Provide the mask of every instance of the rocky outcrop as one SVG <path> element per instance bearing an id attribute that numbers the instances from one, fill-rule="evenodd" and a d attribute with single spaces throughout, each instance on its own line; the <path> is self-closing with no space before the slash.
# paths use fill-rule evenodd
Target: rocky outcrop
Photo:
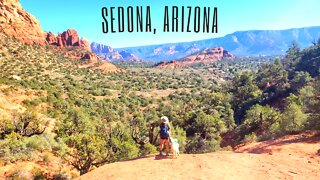
<path id="1" fill-rule="evenodd" d="M 95 54 L 91 53 L 87 53 L 83 55 L 82 59 L 85 60 L 96 60 L 101 59 Z"/>
<path id="2" fill-rule="evenodd" d="M 76 30 L 72 29 L 68 29 L 68 30 L 62 33 L 63 34 L 59 33 L 57 37 L 58 40 L 57 45 L 62 47 L 69 46 L 80 46 L 80 39 Z"/>
<path id="3" fill-rule="evenodd" d="M 49 32 L 46 35 L 46 40 L 50 45 L 54 45 L 63 49 L 64 49 L 65 53 L 65 57 L 76 59 L 80 59 L 84 61 L 80 67 L 83 68 L 87 68 L 98 69 L 105 72 L 120 72 L 120 70 L 115 66 L 114 65 L 103 60 L 97 55 L 91 52 L 90 42 L 83 38 L 80 39 L 80 38 L 77 31 L 73 29 L 68 29 L 68 30 L 62 33 L 58 33 L 57 37 L 53 33 Z M 69 47 L 76 47 L 77 49 L 75 50 L 71 48 L 67 48 Z M 108 49 L 112 50 L 112 47 Z"/>
<path id="4" fill-rule="evenodd" d="M 91 42 L 91 50 L 101 58 L 108 61 L 119 62 L 140 62 L 141 60 L 133 54 L 126 52 L 128 51 L 123 51 L 119 52 L 119 51 L 113 49 L 112 47 L 105 45 L 93 42 L 92 44 Z"/>
<path id="5" fill-rule="evenodd" d="M 193 64 L 204 63 L 210 63 L 222 60 L 223 59 L 230 59 L 230 60 L 234 58 L 234 56 L 222 47 L 218 46 L 210 49 L 206 49 L 203 51 L 201 51 L 190 56 L 174 61 L 166 62 L 166 61 L 158 63 L 156 66 L 159 67 L 181 67 Z"/>
<path id="6" fill-rule="evenodd" d="M 88 68 L 88 67 L 95 70 L 97 69 L 107 73 L 110 72 L 121 72 L 121 70 L 114 65 L 99 58 L 96 54 L 92 53 L 85 53 L 82 58 L 83 62 L 81 66 L 79 67 L 84 68 Z"/>
<path id="7" fill-rule="evenodd" d="M 104 72 L 121 72 L 121 69 L 118 68 L 114 65 L 107 61 L 103 60 L 95 54 L 93 53 L 80 48 L 79 47 L 78 51 L 75 51 L 69 48 L 63 48 L 62 50 L 65 57 L 71 59 L 81 59 L 82 61 L 81 66 L 80 64 L 79 68 L 83 68 L 98 69 Z M 61 49 L 58 50 L 61 52 Z"/>
<path id="8" fill-rule="evenodd" d="M 80 39 L 79 46 L 91 52 L 90 43 L 90 42 L 83 37 Z"/>
<path id="9" fill-rule="evenodd" d="M 57 39 L 55 35 L 51 32 L 47 32 L 49 33 L 46 33 L 46 40 L 48 44 L 53 45 L 57 45 Z"/>
<path id="10" fill-rule="evenodd" d="M 168 61 L 163 61 L 155 65 L 156 67 L 161 68 L 176 68 L 184 66 L 182 65 L 183 64 L 176 61 L 176 60 L 174 60 L 167 62 Z"/>
<path id="11" fill-rule="evenodd" d="M 42 45 L 46 44 L 45 35 L 42 30 L 39 21 L 33 16 L 24 10 L 18 0 L 0 0 L 0 32 L 2 32 L 9 36 L 13 37 L 24 43 L 29 44 L 42 44 Z"/>
<path id="12" fill-rule="evenodd" d="M 74 46 L 75 47 L 81 47 L 89 51 L 91 51 L 90 44 L 91 43 L 83 38 L 80 39 L 80 38 L 77 31 L 73 29 L 68 29 L 68 30 L 62 33 L 58 33 L 58 35 L 56 36 L 51 32 L 47 32 L 46 35 L 46 39 L 47 43 L 51 45 L 55 45 L 63 48 L 64 47 Z"/>
<path id="13" fill-rule="evenodd" d="M 117 67 L 110 63 L 106 62 L 102 60 L 96 55 L 91 52 L 90 42 L 84 39 L 85 38 L 80 38 L 77 31 L 73 29 L 69 29 L 62 33 L 60 33 L 56 36 L 51 32 L 44 33 L 41 28 L 39 21 L 34 17 L 25 11 L 21 6 L 18 0 L 0 0 L 0 31 L 8 36 L 13 36 L 18 40 L 25 43 L 29 44 L 52 45 L 52 49 L 59 51 L 66 57 L 73 59 L 82 59 L 83 67 L 88 67 L 94 69 L 99 69 L 105 72 L 118 72 L 120 71 Z M 76 49 L 67 47 L 77 47 Z"/>

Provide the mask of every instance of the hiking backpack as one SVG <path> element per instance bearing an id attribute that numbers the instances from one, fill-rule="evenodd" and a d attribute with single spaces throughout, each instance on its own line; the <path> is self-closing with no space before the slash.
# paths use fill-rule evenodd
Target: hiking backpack
<path id="1" fill-rule="evenodd" d="M 165 124 L 161 124 L 160 129 L 160 138 L 165 139 L 163 138 L 168 138 L 169 136 L 169 126 Z"/>

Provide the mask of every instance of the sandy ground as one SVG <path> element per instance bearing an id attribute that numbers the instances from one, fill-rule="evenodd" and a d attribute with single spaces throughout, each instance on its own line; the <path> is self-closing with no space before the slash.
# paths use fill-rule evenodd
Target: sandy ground
<path id="1" fill-rule="evenodd" d="M 320 179 L 320 135 L 311 137 L 307 134 L 302 134 L 293 136 L 286 136 L 279 139 L 259 143 L 255 143 L 239 147 L 234 151 L 226 151 L 204 154 L 183 154 L 176 159 L 166 158 L 162 158 L 156 155 L 150 155 L 146 157 L 133 160 L 109 164 L 96 169 L 80 177 L 81 180 L 92 179 L 102 180 L 103 179 L 195 179 L 235 179 L 239 180 L 243 179 L 247 180 L 254 179 L 306 179 L 310 180 L 315 179 Z"/>

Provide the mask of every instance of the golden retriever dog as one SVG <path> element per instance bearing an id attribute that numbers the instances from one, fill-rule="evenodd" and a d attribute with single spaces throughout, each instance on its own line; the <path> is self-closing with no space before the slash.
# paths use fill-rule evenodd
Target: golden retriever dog
<path id="1" fill-rule="evenodd" d="M 176 139 L 170 138 L 171 142 L 171 146 L 172 156 L 174 158 L 178 158 L 176 157 L 180 155 L 179 148 L 178 140 Z"/>

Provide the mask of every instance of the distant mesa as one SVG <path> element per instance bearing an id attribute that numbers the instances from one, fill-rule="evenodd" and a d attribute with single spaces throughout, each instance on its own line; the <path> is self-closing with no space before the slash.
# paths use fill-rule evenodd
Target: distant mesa
<path id="1" fill-rule="evenodd" d="M 167 62 L 166 61 L 158 63 L 156 66 L 161 68 L 166 67 L 173 67 L 171 68 L 178 67 L 182 67 L 195 64 L 204 63 L 211 63 L 222 60 L 223 59 L 227 59 L 231 60 L 234 59 L 234 56 L 229 52 L 222 47 L 218 46 L 213 48 L 204 50 L 194 54 L 178 60 L 175 60 Z"/>
<path id="2" fill-rule="evenodd" d="M 119 51 L 113 49 L 112 47 L 94 42 L 90 44 L 90 46 L 93 53 L 97 54 L 99 57 L 107 61 L 118 62 L 141 62 L 141 59 L 140 59 L 136 56 L 134 54 L 130 53 L 127 51 L 123 50 L 119 52 Z"/>
<path id="3" fill-rule="evenodd" d="M 119 53 L 119 52 L 115 50 L 111 47 L 106 45 L 100 44 L 94 42 L 90 44 L 91 50 L 91 51 L 98 55 L 101 59 L 103 59 L 107 61 L 113 61 L 111 60 L 119 61 L 123 59 L 123 58 Z"/>
<path id="4" fill-rule="evenodd" d="M 25 11 L 22 7 L 18 0 L 0 0 L 0 7 L 1 8 L 0 15 L 0 31 L 7 35 L 15 38 L 20 41 L 30 45 L 34 44 L 38 44 L 45 45 L 46 43 L 45 39 L 45 35 L 41 28 L 39 21 L 33 16 Z"/>
<path id="5" fill-rule="evenodd" d="M 124 61 L 131 62 L 141 62 L 141 61 L 138 57 L 133 54 L 128 52 L 129 51 L 122 51 L 121 50 L 120 55 L 123 57 Z"/>

